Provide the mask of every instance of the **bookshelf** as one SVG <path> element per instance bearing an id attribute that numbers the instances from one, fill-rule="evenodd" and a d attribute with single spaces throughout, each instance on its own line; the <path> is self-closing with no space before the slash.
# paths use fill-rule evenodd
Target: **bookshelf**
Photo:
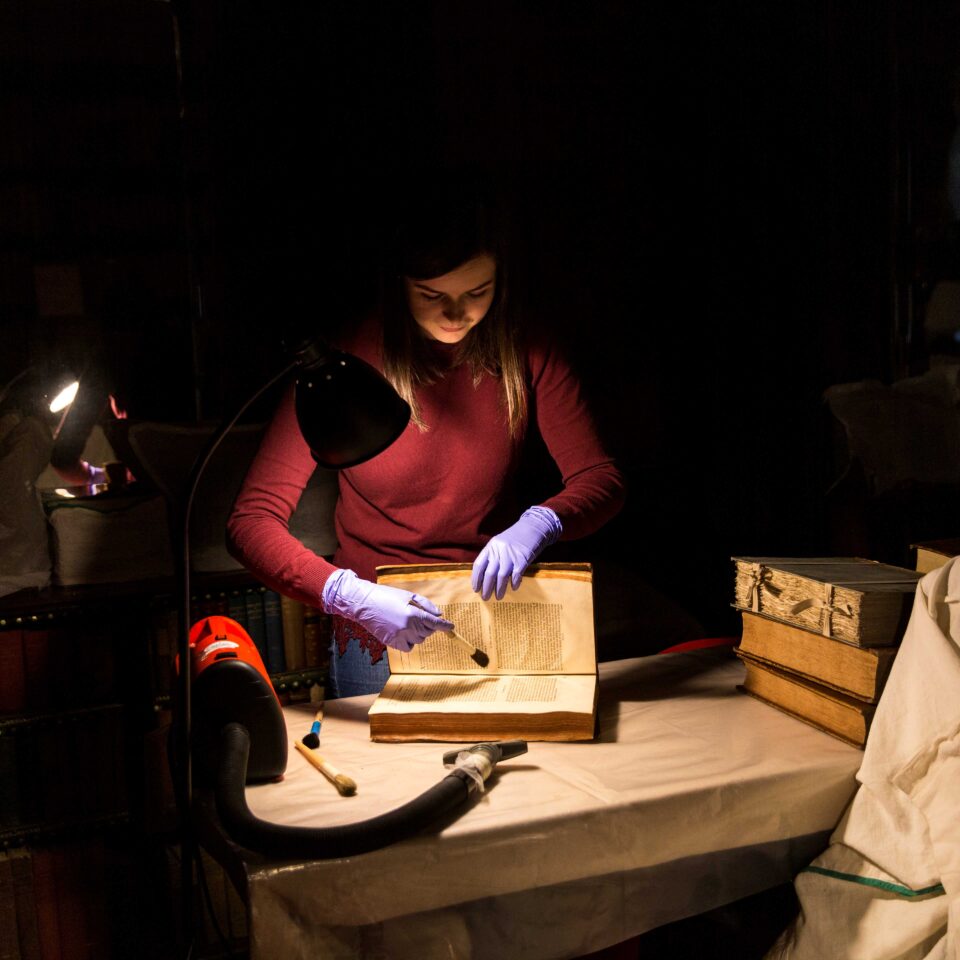
<path id="1" fill-rule="evenodd" d="M 154 908 L 142 896 L 153 886 L 142 821 L 147 786 L 141 761 L 143 736 L 154 715 L 145 693 L 150 637 L 139 613 L 141 600 L 135 592 L 119 584 L 116 590 L 106 588 L 25 590 L 0 599 L 0 649 L 4 667 L 0 704 L 0 848 L 21 866 L 21 886 L 30 893 L 31 911 L 19 904 L 13 914 L 23 956 L 26 924 L 35 929 L 44 957 L 70 957 L 67 941 L 86 943 L 100 955 L 113 956 L 138 943 L 137 927 L 152 919 L 145 915 Z M 79 882 L 77 864 L 86 862 L 89 870 Z"/>
<path id="2" fill-rule="evenodd" d="M 176 819 L 167 753 L 171 718 L 170 685 L 176 646 L 175 586 L 172 579 L 23 590 L 0 599 L 0 860 L 16 862 L 34 903 L 24 919 L 25 907 L 0 911 L 0 937 L 25 937 L 24 924 L 45 938 L 43 958 L 73 956 L 51 931 L 81 939 L 96 956 L 137 956 L 166 960 L 174 951 L 177 871 L 172 865 L 177 846 Z M 197 575 L 194 619 L 213 612 L 207 604 L 222 602 L 234 591 L 262 598 L 266 589 L 244 571 Z M 270 673 L 276 690 L 285 703 L 322 695 L 326 664 L 298 662 L 294 668 Z M 219 875 L 206 878 L 221 893 L 213 900 L 233 903 L 229 928 L 235 941 L 242 924 L 232 895 Z M 220 947 L 215 927 L 205 920 L 199 956 L 213 956 Z M 313 623 L 320 649 L 326 649 L 329 638 L 325 616 L 304 616 L 298 623 Z M 83 883 L 74 882 L 77 862 L 91 864 Z"/>

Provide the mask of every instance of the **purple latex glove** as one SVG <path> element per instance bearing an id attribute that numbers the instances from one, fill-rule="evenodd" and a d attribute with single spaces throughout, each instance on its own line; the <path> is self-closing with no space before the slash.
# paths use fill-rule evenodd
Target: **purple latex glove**
<path id="1" fill-rule="evenodd" d="M 432 602 L 420 595 L 404 590 L 364 580 L 348 569 L 338 569 L 328 579 L 322 591 L 322 603 L 326 612 L 335 613 L 359 623 L 379 641 L 405 653 L 436 631 L 448 632 L 455 627 L 451 622 L 442 618 L 439 610 Z"/>
<path id="2" fill-rule="evenodd" d="M 524 571 L 543 549 L 556 541 L 562 532 L 562 525 L 555 512 L 546 507 L 535 506 L 526 510 L 515 524 L 491 539 L 476 558 L 472 571 L 472 588 L 486 601 L 495 592 L 496 598 L 502 600 L 509 582 L 515 590 L 519 588 Z"/>

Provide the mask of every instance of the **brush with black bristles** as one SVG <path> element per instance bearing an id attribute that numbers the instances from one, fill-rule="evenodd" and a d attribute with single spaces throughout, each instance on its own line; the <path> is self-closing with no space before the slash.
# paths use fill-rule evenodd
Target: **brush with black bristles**
<path id="1" fill-rule="evenodd" d="M 470 657 L 476 664 L 482 668 L 486 668 L 489 664 L 489 656 L 483 651 L 459 634 L 455 628 L 449 631 L 438 631 L 447 635 L 458 641 L 469 653 Z M 415 600 L 411 599 L 409 603 L 418 608 L 427 612 L 424 607 Z"/>
<path id="2" fill-rule="evenodd" d="M 468 650 L 471 658 L 479 667 L 484 668 L 489 665 L 489 656 L 483 651 L 476 647 L 469 641 L 463 637 L 454 629 L 446 634 L 456 640 Z"/>
<path id="3" fill-rule="evenodd" d="M 310 749 L 318 749 L 320 742 L 319 734 L 323 717 L 323 706 L 321 705 L 316 714 L 309 733 L 304 736 L 301 742 Z"/>

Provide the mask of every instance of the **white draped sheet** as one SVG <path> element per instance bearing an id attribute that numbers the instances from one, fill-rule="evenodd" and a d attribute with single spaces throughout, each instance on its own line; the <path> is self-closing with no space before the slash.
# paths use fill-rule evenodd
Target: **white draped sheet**
<path id="1" fill-rule="evenodd" d="M 952 960 L 960 958 L 960 574 L 960 558 L 954 558 L 919 581 L 910 620 L 876 712 L 866 744 L 855 797 L 824 851 L 798 876 L 795 885 L 802 909 L 797 921 L 769 951 L 768 960 L 821 960 L 827 956 L 853 960 Z"/>
<path id="2" fill-rule="evenodd" d="M 545 958 L 578 956 L 791 879 L 822 848 L 853 793 L 861 752 L 736 690 L 744 668 L 729 652 L 700 651 L 600 663 L 599 737 L 592 743 L 530 743 L 528 754 L 499 763 L 482 796 L 465 804 L 464 811 L 415 837 L 363 855 L 344 859 L 278 863 L 248 856 L 241 865 L 250 905 L 250 960 L 344 957 Z M 345 799 L 292 748 L 283 782 L 247 787 L 250 810 L 264 821 L 308 827 L 353 823 L 392 809 L 416 797 L 444 775 L 443 753 L 457 745 L 436 743 L 388 744 L 370 742 L 366 715 L 373 696 L 327 702 L 319 752 L 358 784 L 358 795 Z M 284 708 L 291 745 L 309 731 L 313 709 L 307 704 Z"/>

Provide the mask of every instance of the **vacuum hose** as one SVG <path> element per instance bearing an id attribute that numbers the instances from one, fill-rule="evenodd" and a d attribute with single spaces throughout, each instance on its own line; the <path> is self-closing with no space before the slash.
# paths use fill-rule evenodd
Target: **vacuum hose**
<path id="1" fill-rule="evenodd" d="M 285 859 L 330 859 L 347 857 L 375 850 L 410 836 L 464 803 L 473 792 L 478 791 L 497 762 L 527 752 L 526 741 L 512 741 L 484 743 L 443 755 L 446 764 L 468 755 L 440 781 L 417 797 L 396 809 L 357 823 L 328 827 L 298 827 L 273 823 L 256 818 L 246 803 L 245 788 L 251 739 L 247 727 L 232 721 L 222 728 L 215 787 L 217 812 L 223 825 L 235 841 L 250 850 Z"/>

